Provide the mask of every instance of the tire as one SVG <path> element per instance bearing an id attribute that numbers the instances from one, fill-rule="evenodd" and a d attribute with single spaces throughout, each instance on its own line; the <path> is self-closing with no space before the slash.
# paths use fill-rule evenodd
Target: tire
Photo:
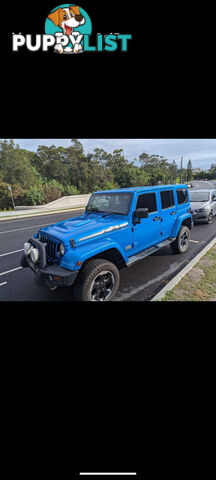
<path id="1" fill-rule="evenodd" d="M 120 277 L 119 272 L 116 266 L 112 263 L 104 259 L 96 259 L 90 261 L 84 265 L 77 278 L 73 288 L 74 296 L 76 301 L 110 301 L 116 294 L 118 290 L 120 281 Z"/>
<path id="2" fill-rule="evenodd" d="M 213 216 L 213 211 L 210 211 L 207 221 L 208 224 L 211 224 L 213 222 L 214 214 Z"/>
<path id="3" fill-rule="evenodd" d="M 175 241 L 170 244 L 171 248 L 174 252 L 175 253 L 185 253 L 189 246 L 190 236 L 190 232 L 189 228 L 183 225 L 180 229 L 179 232 L 179 233 Z"/>
<path id="4" fill-rule="evenodd" d="M 23 268 L 25 268 L 29 267 L 28 262 L 27 264 L 26 256 L 23 254 L 21 258 L 20 263 Z"/>

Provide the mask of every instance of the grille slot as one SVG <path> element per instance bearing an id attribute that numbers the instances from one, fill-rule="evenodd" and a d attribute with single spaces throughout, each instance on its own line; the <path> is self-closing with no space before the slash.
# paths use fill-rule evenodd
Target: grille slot
<path id="1" fill-rule="evenodd" d="M 53 263 L 55 260 L 56 262 L 56 256 L 58 243 L 51 239 L 47 237 L 41 236 L 40 241 L 47 244 L 46 247 L 46 251 L 47 261 L 51 263 Z"/>

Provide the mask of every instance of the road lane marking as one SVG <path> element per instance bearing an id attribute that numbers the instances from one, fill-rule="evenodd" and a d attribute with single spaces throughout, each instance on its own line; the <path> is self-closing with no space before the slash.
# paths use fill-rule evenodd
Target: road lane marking
<path id="1" fill-rule="evenodd" d="M 21 229 L 16 229 L 0 232 L 0 234 L 5 234 L 7 233 L 19 231 L 29 229 L 45 226 L 49 225 L 53 225 L 55 223 L 51 222 L 50 223 L 46 223 L 41 225 L 35 225 L 27 227 L 19 228 Z"/>
<path id="2" fill-rule="evenodd" d="M 2 282 L 4 283 L 0 283 L 0 287 L 6 285 L 8 283 L 6 282 Z"/>
<path id="3" fill-rule="evenodd" d="M 0 276 L 2 276 L 12 272 L 23 268 L 21 265 L 20 267 L 18 267 L 14 269 L 9 270 L 5 272 L 0 273 Z"/>
<path id="4" fill-rule="evenodd" d="M 199 243 L 199 241 L 190 239 L 190 242 L 195 243 Z"/>
<path id="5" fill-rule="evenodd" d="M 21 250 L 18 250 L 6 253 L 2 254 L 0 254 L 0 258 L 1 257 L 15 253 L 23 251 L 23 249 L 19 249 Z"/>
<path id="6" fill-rule="evenodd" d="M 135 476 L 138 474 L 135 472 L 101 472 L 80 472 L 79 475 L 88 476 L 124 476 Z"/>

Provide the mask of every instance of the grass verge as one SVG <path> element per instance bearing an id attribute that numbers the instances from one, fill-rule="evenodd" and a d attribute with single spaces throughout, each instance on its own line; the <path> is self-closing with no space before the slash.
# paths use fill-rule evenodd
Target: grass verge
<path id="1" fill-rule="evenodd" d="M 179 282 L 174 288 L 165 294 L 161 301 L 216 301 L 216 243 Z"/>

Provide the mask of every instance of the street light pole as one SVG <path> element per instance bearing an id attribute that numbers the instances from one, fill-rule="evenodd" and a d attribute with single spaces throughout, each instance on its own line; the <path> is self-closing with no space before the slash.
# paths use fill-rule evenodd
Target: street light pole
<path id="1" fill-rule="evenodd" d="M 8 186 L 9 192 L 10 190 L 13 205 L 14 211 L 15 209 L 15 205 L 12 191 L 12 187 L 10 186 Z"/>

